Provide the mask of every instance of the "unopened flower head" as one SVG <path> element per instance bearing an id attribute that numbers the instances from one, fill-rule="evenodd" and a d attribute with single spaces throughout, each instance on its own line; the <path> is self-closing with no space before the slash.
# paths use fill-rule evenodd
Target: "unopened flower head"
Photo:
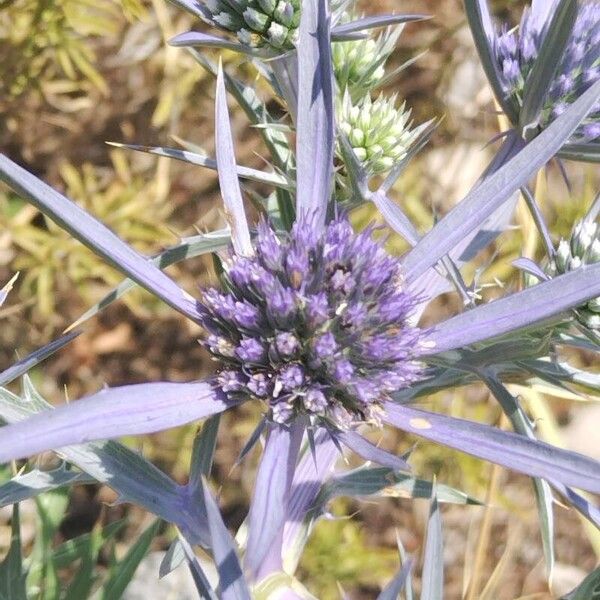
<path id="1" fill-rule="evenodd" d="M 575 24 L 544 106 L 539 125 L 543 127 L 564 112 L 568 106 L 584 93 L 588 88 L 600 78 L 600 3 L 596 0 L 583 0 L 580 4 Z M 524 85 L 538 56 L 547 27 L 536 28 L 530 10 L 525 9 L 519 27 L 511 30 L 503 29 L 495 43 L 495 53 L 500 73 L 509 96 L 513 97 L 520 106 L 522 102 Z M 587 142 L 600 140 L 600 104 L 593 111 L 579 127 L 574 137 L 574 141 Z"/>
<path id="2" fill-rule="evenodd" d="M 228 31 L 235 33 L 240 41 L 247 46 L 256 47 L 268 46 L 278 50 L 292 50 L 297 39 L 301 4 L 300 0 L 237 0 L 231 2 L 227 0 L 207 0 L 206 5 L 212 14 L 215 24 Z"/>
<path id="3" fill-rule="evenodd" d="M 382 173 L 390 170 L 396 162 L 404 156 L 421 131 L 419 127 L 411 130 L 409 120 L 411 111 L 406 109 L 404 103 L 400 107 L 396 106 L 396 95 L 389 98 L 381 96 L 374 101 L 368 96 L 353 104 L 349 94 L 345 94 L 344 98 L 338 111 L 338 121 L 340 129 L 347 136 L 355 154 L 366 170 L 373 174 Z"/>
<path id="4" fill-rule="evenodd" d="M 336 42 L 332 43 L 332 59 L 336 82 L 340 90 L 348 90 L 353 98 L 361 97 L 367 94 L 375 88 L 385 76 L 385 63 L 394 48 L 400 32 L 400 27 L 397 30 L 383 33 L 376 38 L 368 37 L 362 39 Z"/>
<path id="5" fill-rule="evenodd" d="M 577 223 L 574 227 L 569 240 L 562 239 L 560 243 L 554 260 L 547 269 L 550 275 L 563 274 L 576 269 L 582 266 L 600 262 L 600 223 L 589 220 L 584 220 Z M 583 323 L 591 329 L 600 330 L 600 296 L 588 301 L 585 305 L 578 307 L 577 312 Z"/>
<path id="6" fill-rule="evenodd" d="M 222 365 L 217 378 L 225 393 L 259 398 L 268 403 L 274 422 L 287 422 L 299 414 L 327 418 L 343 428 L 353 422 L 376 418 L 381 403 L 390 392 L 403 388 L 420 378 L 422 369 L 418 359 L 424 333 L 408 322 L 417 301 L 404 287 L 398 261 L 387 254 L 381 244 L 373 240 L 371 229 L 355 235 L 347 219 L 341 218 L 330 223 L 321 235 L 316 235 L 312 227 L 296 223 L 288 236 L 281 241 L 266 223 L 260 223 L 254 257 L 231 256 L 225 265 L 224 284 L 226 291 L 206 290 L 202 300 L 203 324 L 209 332 L 204 344 Z"/>

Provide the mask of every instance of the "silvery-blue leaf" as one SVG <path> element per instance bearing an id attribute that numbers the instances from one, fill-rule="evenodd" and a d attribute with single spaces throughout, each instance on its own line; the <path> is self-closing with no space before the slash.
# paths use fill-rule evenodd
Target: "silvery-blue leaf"
<path id="1" fill-rule="evenodd" d="M 297 466 L 289 496 L 281 553 L 287 571 L 293 572 L 302 554 L 303 549 L 315 519 L 309 513 L 320 491 L 323 484 L 340 456 L 339 450 L 326 429 L 319 427 L 314 436 L 315 453 L 310 452 L 310 448 L 306 448 Z"/>
<path id="2" fill-rule="evenodd" d="M 0 180 L 5 182 L 19 194 L 98 255 L 140 285 L 192 320 L 197 321 L 199 316 L 196 309 L 196 301 L 147 259 L 139 254 L 105 226 L 77 205 L 3 155 L 0 155 Z"/>
<path id="3" fill-rule="evenodd" d="M 31 417 L 21 422 L 3 427 L 0 443 L 0 464 L 46 451 L 97 440 L 108 439 L 131 435 L 141 435 L 155 432 L 189 423 L 223 411 L 231 405 L 223 393 L 207 382 L 190 383 L 149 383 L 105 389 L 83 399 Z"/>
<path id="4" fill-rule="evenodd" d="M 237 555 L 234 541 L 224 523 L 220 512 L 205 480 L 203 484 L 204 501 L 206 508 L 211 541 L 211 547 L 213 556 L 219 575 L 220 599 L 225 600 L 250 600 L 250 595 Z"/>
<path id="5" fill-rule="evenodd" d="M 219 182 L 226 211 L 226 217 L 231 228 L 232 241 L 235 252 L 241 256 L 251 256 L 254 252 L 251 240 L 237 173 L 237 167 L 235 157 L 227 104 L 227 100 L 222 68 L 220 63 L 217 78 L 215 128 L 215 140 Z"/>
<path id="6" fill-rule="evenodd" d="M 540 281 L 545 281 L 549 279 L 548 275 L 541 269 L 537 263 L 526 257 L 521 257 L 513 261 L 512 265 L 518 269 L 535 277 Z"/>
<path id="7" fill-rule="evenodd" d="M 594 392 L 600 392 L 600 374 L 585 371 L 572 366 L 565 362 L 544 360 L 527 360 L 519 363 L 526 367 L 528 371 L 546 381 L 553 383 L 568 383 L 575 384 Z M 590 348 L 586 346 L 585 349 L 590 350 L 600 351 L 600 347 Z"/>
<path id="8" fill-rule="evenodd" d="M 554 248 L 550 232 L 547 226 L 539 206 L 533 194 L 528 186 L 522 186 L 520 190 L 542 240 L 548 259 L 551 260 L 554 258 Z"/>
<path id="9" fill-rule="evenodd" d="M 407 278 L 410 282 L 423 273 L 453 248 L 480 223 L 511 197 L 536 171 L 558 152 L 563 144 L 600 98 L 600 80 L 592 86 L 559 117 L 542 132 L 502 166 L 475 186 L 472 190 L 455 208 L 436 224 L 406 256 L 404 262 Z"/>
<path id="10" fill-rule="evenodd" d="M 68 470 L 62 466 L 58 468 L 50 471 L 42 471 L 38 469 L 34 469 L 24 474 L 17 474 L 8 481 L 0 485 L 0 507 L 20 502 L 27 499 L 32 498 L 42 493 L 62 487 L 77 484 L 93 483 L 95 480 L 87 475 L 76 471 Z"/>
<path id="11" fill-rule="evenodd" d="M 404 588 L 409 574 L 413 565 L 412 560 L 409 559 L 404 563 L 391 581 L 387 585 L 378 596 L 376 600 L 397 600 L 400 594 Z"/>
<path id="12" fill-rule="evenodd" d="M 121 148 L 148 153 L 175 159 L 192 164 L 205 167 L 213 170 L 217 170 L 217 160 L 198 153 L 180 149 L 156 146 L 158 147 L 116 143 L 111 143 L 111 145 Z M 294 188 L 294 184 L 285 177 L 277 173 L 264 171 L 238 165 L 236 165 L 238 177 L 283 188 L 290 190 Z"/>
<path id="13" fill-rule="evenodd" d="M 444 594 L 444 587 L 443 538 L 441 517 L 434 484 L 427 530 L 425 545 L 425 550 L 422 577 L 422 583 L 421 600 L 443 600 Z"/>
<path id="14" fill-rule="evenodd" d="M 352 431 L 333 431 L 330 433 L 342 443 L 364 459 L 398 471 L 410 471 L 411 467 L 406 461 L 399 457 L 376 446 L 356 432 Z"/>
<path id="15" fill-rule="evenodd" d="M 176 47 L 203 47 L 218 48 L 232 51 L 252 56 L 268 57 L 269 53 L 228 39 L 201 32 L 193 31 L 189 31 L 175 36 L 168 41 L 170 45 Z"/>
<path id="16" fill-rule="evenodd" d="M 228 228 L 208 233 L 184 238 L 180 243 L 167 249 L 151 258 L 151 262 L 161 269 L 185 260 L 205 254 L 217 251 L 228 247 L 231 242 L 230 232 Z M 66 331 L 72 330 L 91 318 L 132 289 L 137 285 L 132 279 L 125 279 L 97 303 L 90 308 L 73 323 L 68 327 Z"/>
<path id="17" fill-rule="evenodd" d="M 299 420 L 289 426 L 271 424 L 268 436 L 255 480 L 254 490 L 249 512 L 249 530 L 245 558 L 246 565 L 250 571 L 256 574 L 262 565 L 263 560 L 275 538 L 284 526 L 289 498 L 299 449 L 305 425 Z"/>
<path id="18" fill-rule="evenodd" d="M 298 57 L 296 53 L 287 53 L 268 62 L 272 73 L 265 72 L 264 75 L 266 75 L 277 95 L 284 99 L 288 111 L 294 123 L 297 123 L 298 111 L 298 101 L 299 97 L 298 88 L 299 82 L 298 61 Z"/>
<path id="19" fill-rule="evenodd" d="M 76 338 L 82 332 L 71 332 L 59 338 L 36 350 L 24 358 L 18 361 L 0 373 L 0 386 L 4 386 L 18 378 Z"/>
<path id="20" fill-rule="evenodd" d="M 554 519 L 553 506 L 554 500 L 548 482 L 534 477 L 533 482 L 541 530 L 542 543 L 546 564 L 547 581 L 552 582 L 555 561 L 554 544 Z M 480 374 L 484 382 L 500 404 L 505 414 L 509 419 L 515 431 L 531 439 L 536 440 L 533 428 L 517 399 L 509 392 L 495 374 L 490 371 L 482 370 Z"/>
<path id="21" fill-rule="evenodd" d="M 452 349 L 462 347 L 520 329 L 560 314 L 600 295 L 600 264 L 591 264 L 526 289 L 460 314 L 437 325 L 429 336 L 432 346 L 425 351 L 430 354 L 442 352 Z"/>
<path id="22" fill-rule="evenodd" d="M 159 578 L 162 578 L 169 574 L 180 566 L 185 561 L 186 556 L 180 541 L 177 537 L 170 545 L 161 562 L 159 569 Z"/>
<path id="23" fill-rule="evenodd" d="M 416 21 L 424 20 L 430 18 L 428 15 L 420 14 L 399 14 L 395 15 L 378 15 L 365 17 L 336 26 L 332 28 L 331 33 L 332 39 L 342 35 L 366 30 L 374 28 L 385 27 L 397 24 L 401 24 Z"/>
<path id="24" fill-rule="evenodd" d="M 220 414 L 217 414 L 205 420 L 200 431 L 196 435 L 194 439 L 190 469 L 189 478 L 187 486 L 193 496 L 200 490 L 201 484 L 201 476 L 209 477 L 212 468 L 216 446 L 217 438 L 220 422 Z"/>
<path id="25" fill-rule="evenodd" d="M 213 585 L 204 570 L 201 566 L 188 541 L 180 534 L 178 541 L 185 558 L 196 587 L 201 597 L 210 600 L 219 600 L 219 595 L 215 589 L 216 583 Z M 203 497 L 203 504 L 205 504 L 205 500 Z"/>
<path id="26" fill-rule="evenodd" d="M 387 224 L 396 232 L 400 235 L 412 246 L 416 246 L 421 237 L 415 227 L 406 215 L 397 204 L 390 199 L 383 191 L 379 190 L 371 194 L 370 198 L 376 206 L 384 218 Z"/>
<path id="27" fill-rule="evenodd" d="M 236 465 L 239 465 L 242 461 L 247 455 L 255 446 L 259 440 L 268 423 L 267 418 L 263 417 L 259 422 L 252 433 L 248 438 L 236 460 Z"/>
<path id="28" fill-rule="evenodd" d="M 2 306 L 6 299 L 8 295 L 12 289 L 14 283 L 18 277 L 18 272 L 8 281 L 0 291 L 0 307 Z"/>
<path id="29" fill-rule="evenodd" d="M 563 496 L 563 498 L 598 529 L 600 529 L 600 508 L 567 486 L 556 481 L 552 481 L 551 485 L 553 489 Z"/>
<path id="30" fill-rule="evenodd" d="M 600 162 L 600 144 L 596 143 L 569 143 L 561 148 L 560 155 L 561 158 L 565 159 L 595 163 Z"/>
<path id="31" fill-rule="evenodd" d="M 531 14 L 532 24 L 537 30 L 542 31 L 550 20 L 556 9 L 557 4 L 561 0 L 532 0 L 531 5 Z"/>
<path id="32" fill-rule="evenodd" d="M 512 199 L 505 203 L 458 244 L 448 255 L 459 269 L 475 258 L 477 254 L 487 247 L 504 231 L 510 226 L 514 210 L 518 201 L 518 194 L 515 193 Z M 451 285 L 447 278 L 435 269 L 430 269 L 416 280 L 412 286 L 417 296 L 422 297 L 423 302 L 418 309 L 416 315 L 420 316 L 425 309 L 428 302 L 451 289 Z"/>
<path id="33" fill-rule="evenodd" d="M 600 493 L 600 463 L 586 456 L 557 448 L 543 442 L 531 440 L 523 436 L 478 423 L 442 415 L 387 401 L 384 405 L 386 413 L 385 421 L 402 430 L 534 477 L 541 477 L 595 493 Z"/>
<path id="34" fill-rule="evenodd" d="M 170 522 L 174 523 L 195 543 L 207 545 L 208 541 L 208 533 L 205 515 L 200 512 L 197 503 L 192 503 L 184 487 L 177 484 L 170 478 L 138 454 L 117 442 L 103 441 L 62 448 L 59 453 L 64 458 L 98 481 L 106 484 L 118 493 L 119 501 L 134 503 Z M 52 410 L 52 406 L 43 399 L 31 384 L 29 378 L 25 375 L 24 382 L 25 393 L 23 399 L 0 387 L 0 419 L 12 423 L 22 421 L 36 414 Z"/>
<path id="35" fill-rule="evenodd" d="M 297 162 L 297 212 L 300 217 L 314 221 L 316 227 L 323 227 L 330 196 L 333 173 L 334 120 L 331 46 L 329 29 L 330 23 L 328 0 L 304 0 L 300 24 L 298 49 L 299 93 L 298 105 L 296 150 Z"/>
<path id="36" fill-rule="evenodd" d="M 223 73 L 226 89 L 235 99 L 247 116 L 254 125 L 273 121 L 264 103 L 253 88 L 242 81 L 233 77 L 225 71 Z M 261 129 L 261 134 L 276 166 L 283 171 L 288 172 L 293 161 L 287 138 L 282 132 L 270 129 Z M 209 73 L 216 77 L 218 72 L 218 66 L 211 61 L 206 56 L 191 48 L 190 52 L 196 61 Z"/>
<path id="37" fill-rule="evenodd" d="M 196 17 L 209 19 L 213 17 L 210 12 L 203 4 L 200 0 L 168 0 L 173 4 L 187 11 Z"/>
<path id="38" fill-rule="evenodd" d="M 371 467 L 363 466 L 354 470 L 331 477 L 324 485 L 319 495 L 319 502 L 327 502 L 334 497 L 345 496 L 359 498 L 372 496 L 409 498 L 432 498 L 433 483 L 387 467 Z M 437 488 L 438 501 L 457 504 L 480 505 L 480 501 L 460 491 L 438 483 Z"/>

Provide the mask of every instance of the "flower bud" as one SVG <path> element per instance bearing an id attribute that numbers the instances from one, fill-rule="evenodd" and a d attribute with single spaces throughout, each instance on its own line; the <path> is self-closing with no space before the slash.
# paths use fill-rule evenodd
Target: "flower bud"
<path id="1" fill-rule="evenodd" d="M 411 112 L 403 105 L 396 107 L 396 95 L 389 98 L 380 96 L 373 102 L 368 95 L 354 103 L 351 99 L 350 94 L 346 92 L 338 112 L 338 120 L 340 128 L 348 138 L 356 156 L 366 170 L 371 174 L 385 173 L 391 169 L 393 165 L 404 157 L 410 147 L 421 131 L 420 127 L 411 130 L 409 121 Z"/>
<path id="2" fill-rule="evenodd" d="M 583 266 L 600 262 L 600 223 L 585 219 L 574 225 L 569 241 L 562 239 L 559 244 L 554 260 L 545 270 L 552 276 L 567 273 Z M 583 324 L 591 329 L 600 330 L 600 297 L 592 299 L 577 309 L 578 316 Z"/>

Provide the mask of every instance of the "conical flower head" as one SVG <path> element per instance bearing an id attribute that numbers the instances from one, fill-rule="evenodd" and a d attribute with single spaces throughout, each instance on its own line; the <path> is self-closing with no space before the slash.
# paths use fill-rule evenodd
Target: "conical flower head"
<path id="1" fill-rule="evenodd" d="M 217 380 L 226 394 L 256 397 L 268 403 L 273 421 L 286 422 L 301 414 L 332 420 L 337 426 L 346 427 L 353 422 L 376 418 L 380 406 L 390 392 L 409 385 L 422 375 L 418 359 L 423 333 L 408 322 L 416 301 L 404 288 L 397 260 L 387 254 L 381 244 L 374 241 L 370 229 L 356 235 L 345 217 L 330 223 L 322 235 L 316 235 L 311 227 L 298 223 L 284 240 L 280 240 L 265 222 L 259 226 L 255 257 L 233 256 L 225 263 L 224 292 L 209 289 L 204 293 L 201 305 L 204 326 L 210 332 L 203 343 L 221 364 Z"/>
<path id="2" fill-rule="evenodd" d="M 256 47 L 266 46 L 279 50 L 289 50 L 293 48 L 297 39 L 300 16 L 301 0 L 207 0 L 206 5 L 213 17 L 215 24 L 228 31 L 235 33 L 240 41 L 247 46 Z"/>
<path id="3" fill-rule="evenodd" d="M 362 39 L 336 42 L 332 43 L 332 59 L 335 78 L 340 90 L 348 90 L 352 98 L 363 97 L 376 87 L 385 76 L 385 63 L 392 52 L 400 34 L 401 28 L 383 33 L 376 38 L 368 37 Z"/>
<path id="4" fill-rule="evenodd" d="M 554 260 L 547 269 L 550 275 L 563 274 L 576 269 L 582 266 L 600 262 L 600 223 L 589 220 L 584 220 L 577 223 L 574 227 L 569 240 L 562 239 L 560 243 Z M 600 296 L 589 301 L 584 305 L 576 310 L 583 323 L 591 329 L 600 330 Z"/>
<path id="5" fill-rule="evenodd" d="M 389 98 L 381 96 L 373 102 L 368 95 L 354 104 L 349 94 L 345 94 L 344 98 L 338 111 L 338 123 L 341 130 L 347 137 L 357 157 L 367 171 L 372 174 L 383 173 L 390 170 L 396 162 L 405 156 L 411 145 L 421 132 L 420 128 L 411 129 L 409 124 L 410 110 L 406 110 L 404 103 L 400 107 L 396 107 L 396 95 Z"/>
<path id="6" fill-rule="evenodd" d="M 600 78 L 600 3 L 596 0 L 584 0 L 579 3 L 578 15 L 557 72 L 550 89 L 543 109 L 539 125 L 544 127 L 565 111 L 567 107 L 579 97 Z M 510 96 L 521 106 L 525 83 L 537 58 L 545 35 L 546 27 L 538 28 L 531 16 L 531 10 L 525 9 L 519 27 L 512 30 L 503 29 L 495 42 L 494 50 L 501 77 Z M 583 122 L 575 133 L 573 141 L 586 142 L 600 140 L 600 104 Z"/>

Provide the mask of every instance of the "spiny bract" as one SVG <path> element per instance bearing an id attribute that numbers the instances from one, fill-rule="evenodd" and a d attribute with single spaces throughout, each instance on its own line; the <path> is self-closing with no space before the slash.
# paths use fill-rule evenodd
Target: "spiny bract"
<path id="1" fill-rule="evenodd" d="M 377 418 L 379 406 L 389 392 L 406 387 L 421 376 L 422 368 L 417 359 L 422 346 L 423 332 L 408 322 L 417 301 L 404 287 L 398 261 L 387 254 L 382 245 L 372 239 L 372 228 L 355 235 L 346 217 L 329 223 L 322 235 L 315 234 L 311 226 L 297 223 L 282 241 L 264 221 L 259 225 L 255 257 L 241 257 L 234 254 L 225 263 L 223 280 L 226 293 L 211 289 L 205 291 L 200 306 L 204 325 L 209 332 L 203 344 L 223 364 L 217 378 L 222 390 L 229 394 L 257 397 L 269 403 L 273 421 L 284 423 L 301 413 L 328 418 L 340 427 L 348 427 L 354 422 Z"/>

